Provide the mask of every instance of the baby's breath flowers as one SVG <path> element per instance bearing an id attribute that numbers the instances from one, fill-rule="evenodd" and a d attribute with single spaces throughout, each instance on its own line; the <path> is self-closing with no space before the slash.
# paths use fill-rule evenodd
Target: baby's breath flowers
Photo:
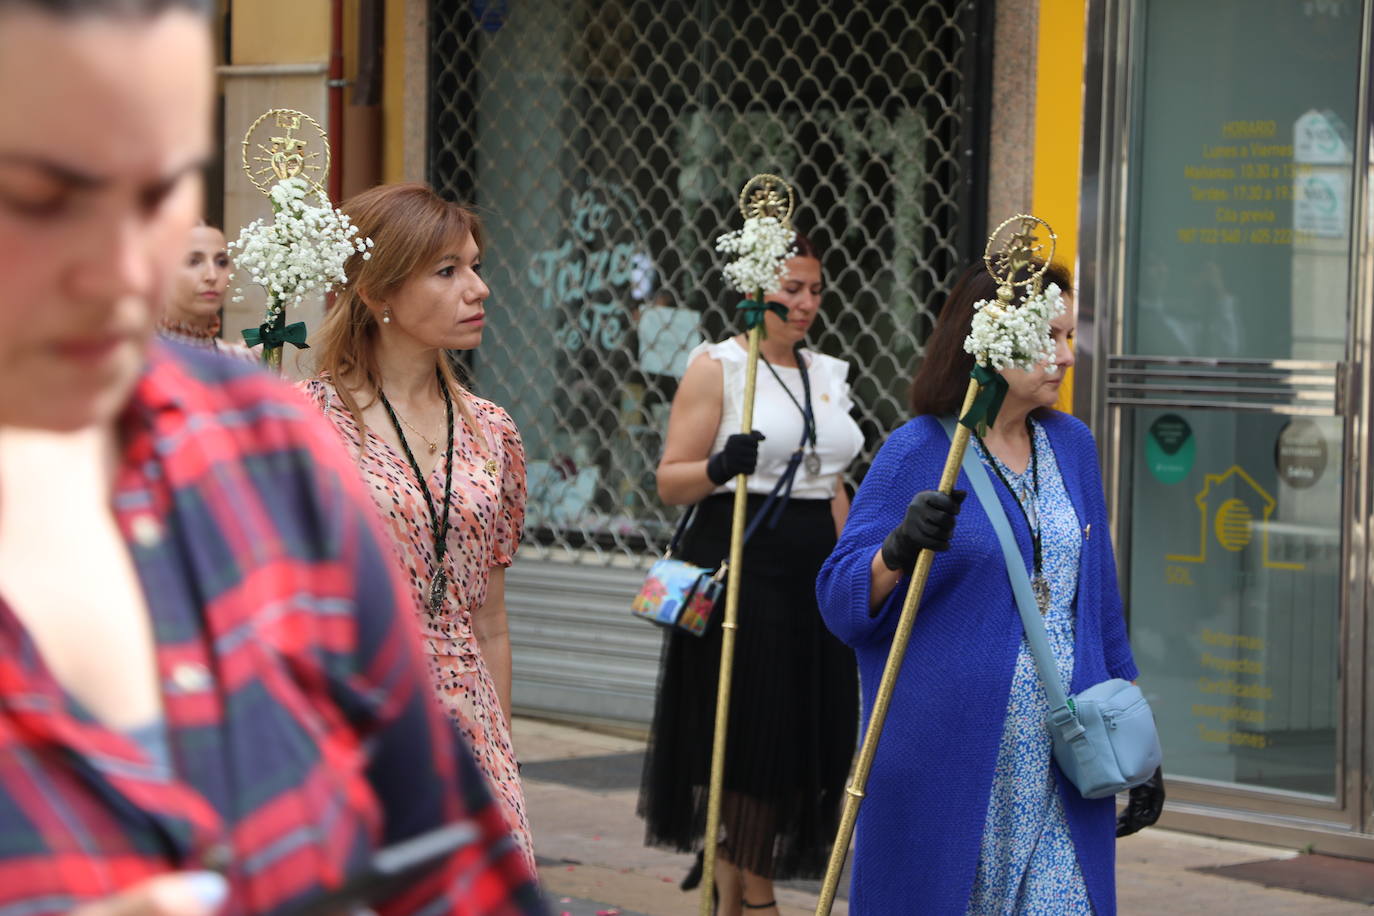
<path id="1" fill-rule="evenodd" d="M 308 199 L 319 192 L 304 179 L 294 177 L 280 180 L 269 192 L 275 216 L 271 222 L 259 218 L 245 227 L 236 241 L 230 243 L 237 271 L 248 276 L 248 282 L 262 286 L 267 292 L 269 321 L 287 305 L 298 305 L 312 292 L 327 292 L 345 281 L 344 264 L 354 253 L 362 253 L 365 260 L 370 258 L 371 239 L 361 237 L 347 215 L 330 206 L 315 206 Z M 235 289 L 235 302 L 243 299 L 243 288 Z"/>
<path id="2" fill-rule="evenodd" d="M 716 241 L 716 251 L 736 256 L 721 268 L 731 286 L 746 296 L 752 297 L 761 291 L 765 294 L 776 292 L 780 287 L 786 259 L 794 255 L 795 231 L 783 225 L 776 217 L 749 217 L 741 229 L 723 234 Z"/>
<path id="3" fill-rule="evenodd" d="M 245 342 L 252 346 L 262 344 L 264 361 L 271 367 L 280 370 L 282 347 L 288 342 L 299 348 L 307 347 L 305 322 L 285 324 L 286 305 L 298 305 L 312 292 L 327 293 L 347 280 L 343 266 L 356 253 L 369 260 L 372 240 L 361 236 L 347 215 L 331 206 L 319 187 L 299 177 L 287 177 L 271 187 L 269 194 L 274 213 L 271 222 L 258 218 L 242 229 L 238 239 L 229 244 L 238 274 L 247 274 L 248 282 L 263 287 L 268 295 L 263 325 L 243 331 Z M 244 288 L 237 286 L 234 301 L 242 301 Z M 311 196 L 319 199 L 319 206 L 310 202 Z"/>
<path id="4" fill-rule="evenodd" d="M 1043 291 L 1027 298 L 1022 305 L 1014 307 L 996 300 L 983 300 L 976 303 L 971 331 L 965 341 L 964 349 L 980 363 L 997 371 L 1012 367 L 1028 371 L 1044 364 L 1050 372 L 1054 370 L 1055 346 L 1050 330 L 1050 321 L 1064 313 L 1066 307 L 1059 287 L 1051 282 Z"/>

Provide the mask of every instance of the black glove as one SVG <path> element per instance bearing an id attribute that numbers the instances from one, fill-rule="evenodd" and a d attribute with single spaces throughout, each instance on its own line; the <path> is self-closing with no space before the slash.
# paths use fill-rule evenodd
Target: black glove
<path id="1" fill-rule="evenodd" d="M 967 492 L 958 490 L 949 495 L 936 490 L 926 490 L 917 493 L 911 501 L 902 524 L 892 531 L 883 543 L 881 551 L 882 562 L 890 569 L 911 572 L 920 550 L 944 551 L 948 549 L 957 515 Z"/>
<path id="2" fill-rule="evenodd" d="M 1162 775 L 1162 768 L 1157 768 L 1154 774 L 1144 783 L 1129 790 L 1129 798 L 1126 806 L 1117 817 L 1116 835 L 1118 838 L 1131 835 L 1144 828 L 1154 825 L 1162 813 L 1165 799 L 1165 791 Z"/>
<path id="3" fill-rule="evenodd" d="M 708 458 L 706 472 L 709 479 L 718 486 L 741 474 L 752 474 L 756 470 L 758 451 L 758 444 L 766 438 L 761 432 L 754 430 L 747 434 L 740 433 L 730 435 L 725 442 L 722 450 Z"/>

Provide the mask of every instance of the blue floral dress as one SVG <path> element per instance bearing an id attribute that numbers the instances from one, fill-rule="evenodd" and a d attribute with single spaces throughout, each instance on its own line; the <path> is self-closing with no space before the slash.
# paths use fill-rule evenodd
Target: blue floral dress
<path id="1" fill-rule="evenodd" d="M 988 916 L 1089 914 L 1093 912 L 1050 764 L 1052 744 L 1046 721 L 1049 706 L 1030 647 L 1023 636 L 1014 672 L 984 828 L 977 872 L 967 911 L 968 916 Z M 1082 534 L 1077 514 L 1068 496 L 1049 439 L 1040 423 L 1031 421 L 1039 481 L 1037 498 L 1030 467 L 1018 475 L 974 444 L 985 466 L 998 468 L 1023 505 L 1037 510 L 1028 514 L 1040 523 L 1044 572 L 1050 586 L 1051 604 L 1043 619 L 1062 682 L 1069 683 L 1073 672 L 1075 636 L 1074 612 Z M 1002 486 L 991 472 L 995 488 Z"/>

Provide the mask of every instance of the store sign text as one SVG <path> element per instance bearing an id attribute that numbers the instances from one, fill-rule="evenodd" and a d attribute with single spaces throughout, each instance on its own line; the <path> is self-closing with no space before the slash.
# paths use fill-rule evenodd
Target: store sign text
<path id="1" fill-rule="evenodd" d="M 637 254 L 643 247 L 635 235 L 633 222 L 620 213 L 621 207 L 612 201 L 616 189 L 605 192 L 590 190 L 578 194 L 566 223 L 572 236 L 557 247 L 539 251 L 532 256 L 527 273 L 528 282 L 542 291 L 541 307 L 547 310 L 562 306 L 580 306 L 568 311 L 573 320 L 555 331 L 557 342 L 566 350 L 577 351 L 588 345 L 610 349 L 622 344 L 628 329 L 619 295 L 635 278 Z"/>

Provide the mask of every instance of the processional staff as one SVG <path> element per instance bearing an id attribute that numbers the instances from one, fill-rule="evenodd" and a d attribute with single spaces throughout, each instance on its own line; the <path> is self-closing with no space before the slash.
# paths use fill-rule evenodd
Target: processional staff
<path id="1" fill-rule="evenodd" d="M 795 233 L 790 223 L 795 204 L 793 190 L 781 177 L 762 173 L 749 180 L 739 194 L 739 208 L 745 222 L 742 229 L 721 236 L 716 249 L 736 257 L 722 269 L 733 287 L 750 298 L 738 304 L 748 330 L 748 351 L 742 412 L 741 432 L 748 434 L 752 431 L 757 370 L 765 312 L 782 308 L 765 302 L 765 296 L 778 290 L 786 261 L 794 252 Z M 715 722 L 703 856 L 701 916 L 710 916 L 713 910 L 714 870 L 723 793 L 724 769 L 738 609 L 744 535 L 747 507 L 747 474 L 736 477 L 731 534 Z"/>

